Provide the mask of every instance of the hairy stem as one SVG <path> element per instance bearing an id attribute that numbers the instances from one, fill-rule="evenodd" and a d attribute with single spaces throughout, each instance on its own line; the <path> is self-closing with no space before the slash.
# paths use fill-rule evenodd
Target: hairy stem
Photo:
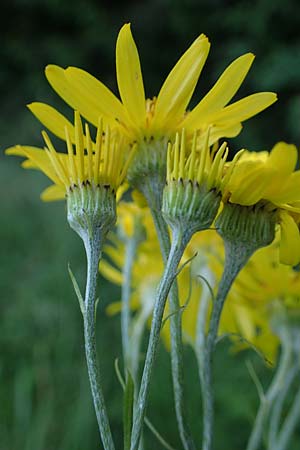
<path id="1" fill-rule="evenodd" d="M 299 389 L 295 398 L 292 406 L 288 415 L 285 420 L 280 433 L 278 437 L 278 442 L 276 446 L 274 446 L 274 450 L 287 450 L 291 438 L 299 422 L 300 414 L 300 389 Z"/>
<path id="2" fill-rule="evenodd" d="M 124 365 L 125 369 L 129 364 L 131 348 L 130 350 L 130 303 L 131 287 L 132 269 L 136 253 L 137 241 L 134 236 L 127 239 L 125 245 L 125 260 L 123 270 L 122 297 L 121 323 L 122 343 Z"/>
<path id="3" fill-rule="evenodd" d="M 285 384 L 286 378 L 291 364 L 292 352 L 289 336 L 283 341 L 282 351 L 276 374 L 275 375 L 271 384 L 266 394 L 261 400 L 261 402 L 248 443 L 246 450 L 257 450 L 261 443 L 262 437 L 272 405 L 277 397 L 281 392 Z"/>
<path id="4" fill-rule="evenodd" d="M 134 418 L 131 441 L 131 450 L 137 450 L 139 444 L 149 391 L 151 376 L 160 338 L 160 334 L 164 310 L 167 298 L 172 284 L 176 276 L 177 268 L 188 240 L 179 232 L 174 234 L 172 244 L 169 256 L 163 275 L 157 290 L 149 340 L 141 384 L 134 414 Z"/>
<path id="5" fill-rule="evenodd" d="M 184 398 L 184 372 L 181 313 L 180 315 L 180 306 L 176 279 L 171 288 L 169 298 L 170 311 L 171 347 L 171 362 L 173 389 L 177 422 L 180 436 L 184 450 L 195 450 L 195 446 L 188 423 Z M 162 179 L 152 180 L 143 185 L 142 191 L 147 200 L 154 222 L 165 266 L 166 266 L 171 246 L 168 227 L 162 215 L 161 208 L 162 191 L 165 181 L 165 174 Z"/>
<path id="6" fill-rule="evenodd" d="M 299 364 L 297 360 L 297 364 L 290 368 L 289 372 L 286 379 L 281 391 L 274 402 L 273 410 L 271 411 L 268 438 L 268 449 L 273 450 L 276 448 L 276 444 L 278 439 L 278 435 L 280 430 L 280 423 L 282 416 L 283 407 L 288 393 L 294 381 L 296 376 L 299 372 Z"/>
<path id="7" fill-rule="evenodd" d="M 170 290 L 169 303 L 170 307 L 171 351 L 171 360 L 173 387 L 174 395 L 176 416 L 182 444 L 185 450 L 195 450 L 195 446 L 188 423 L 184 398 L 184 373 L 182 333 L 182 323 L 180 311 L 180 307 L 177 282 L 175 281 Z M 170 239 L 167 225 L 160 211 L 152 210 L 152 214 L 154 221 L 164 261 L 166 263 L 170 247 Z"/>
<path id="8" fill-rule="evenodd" d="M 201 356 L 201 386 L 203 406 L 203 441 L 202 450 L 211 450 L 213 438 L 214 416 L 214 409 L 213 386 L 212 375 L 213 355 L 222 311 L 228 293 L 236 277 L 253 252 L 253 248 L 244 247 L 234 243 L 225 240 L 225 262 L 223 274 L 221 279 L 216 297 L 213 302 L 213 306 L 210 318 L 209 327 L 205 343 L 204 351 Z"/>
<path id="9" fill-rule="evenodd" d="M 112 437 L 107 413 L 103 395 L 101 379 L 96 348 L 96 333 L 95 329 L 96 315 L 95 309 L 96 307 L 96 292 L 98 273 L 98 266 L 101 253 L 101 240 L 100 233 L 95 232 L 91 237 L 87 237 L 84 241 L 87 257 L 87 277 L 85 297 L 84 326 L 85 351 L 92 396 L 102 443 L 105 450 L 114 450 L 115 448 Z"/>

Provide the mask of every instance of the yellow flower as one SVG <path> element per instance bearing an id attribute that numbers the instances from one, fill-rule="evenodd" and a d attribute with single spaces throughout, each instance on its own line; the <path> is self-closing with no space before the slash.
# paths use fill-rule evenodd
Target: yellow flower
<path id="1" fill-rule="evenodd" d="M 121 285 L 123 280 L 122 272 L 125 259 L 125 245 L 123 236 L 131 237 L 132 230 L 138 221 L 144 229 L 144 239 L 138 245 L 132 272 L 132 293 L 131 304 L 132 308 L 144 309 L 150 315 L 154 304 L 156 288 L 160 279 L 163 269 L 163 262 L 157 237 L 155 231 L 152 217 L 149 208 L 141 208 L 136 204 L 132 202 L 120 202 L 117 206 L 117 233 L 111 233 L 109 236 L 110 243 L 104 247 L 104 253 L 106 257 L 101 260 L 99 269 L 102 275 L 115 284 Z M 120 311 L 120 303 L 112 303 L 108 309 L 108 313 L 114 313 Z"/>
<path id="2" fill-rule="evenodd" d="M 23 167 L 28 168 L 36 168 L 42 171 L 54 184 L 45 190 L 42 195 L 43 200 L 55 200 L 62 199 L 67 196 L 77 188 L 84 186 L 90 186 L 94 188 L 101 186 L 108 188 L 115 192 L 123 181 L 125 177 L 127 169 L 132 159 L 134 149 L 130 151 L 129 156 L 127 149 L 122 140 L 116 133 L 111 134 L 109 127 L 107 126 L 104 133 L 101 120 L 98 124 L 96 142 L 91 139 L 89 128 L 88 124 L 85 124 L 85 133 L 84 135 L 81 119 L 79 113 L 75 111 L 75 125 L 73 131 L 73 138 L 72 140 L 69 127 L 65 127 L 65 138 L 67 149 L 67 153 L 58 153 L 55 149 L 47 133 L 42 132 L 46 147 L 43 149 L 27 146 L 15 146 L 6 150 L 6 154 L 13 155 L 23 156 L 27 158 L 23 163 Z M 125 151 L 128 155 L 125 163 Z M 75 141 L 75 149 L 71 141 Z"/>
<path id="3" fill-rule="evenodd" d="M 190 183 L 196 183 L 198 186 L 205 185 L 207 191 L 214 189 L 218 192 L 220 188 L 228 152 L 227 144 L 225 143 L 219 148 L 213 158 L 210 152 L 209 143 L 209 132 L 206 133 L 206 139 L 202 148 L 197 148 L 197 133 L 194 133 L 193 140 L 191 147 L 186 144 L 186 134 L 184 128 L 180 136 L 177 132 L 174 145 L 169 144 L 168 148 L 167 163 L 167 185 L 173 182 Z"/>
<path id="4" fill-rule="evenodd" d="M 125 24 L 120 30 L 116 46 L 116 57 L 117 79 L 121 101 L 103 84 L 85 71 L 75 67 L 62 68 L 51 64 L 46 69 L 46 77 L 53 88 L 71 107 L 79 111 L 88 121 L 97 126 L 99 115 L 112 127 L 119 126 L 131 142 L 137 141 L 141 143 L 147 141 L 153 144 L 153 140 L 168 139 L 173 137 L 174 133 L 184 127 L 188 131 L 197 129 L 204 133 L 211 125 L 210 144 L 225 136 L 230 137 L 236 136 L 241 131 L 241 123 L 269 106 L 276 101 L 276 95 L 268 92 L 253 94 L 227 106 L 242 83 L 252 64 L 254 56 L 249 53 L 241 56 L 230 64 L 213 87 L 191 112 L 187 113 L 187 108 L 209 52 L 210 45 L 206 36 L 201 34 L 182 56 L 172 70 L 163 84 L 157 97 L 151 100 L 146 100 L 140 62 L 138 52 L 130 30 L 130 24 Z M 64 138 L 64 126 L 72 126 L 67 120 L 50 106 L 40 103 L 33 103 L 28 107 L 46 127 L 59 137 Z"/>
<path id="5" fill-rule="evenodd" d="M 223 310 L 218 333 L 219 337 L 228 336 L 231 340 L 235 351 L 246 349 L 252 347 L 262 352 L 267 361 L 272 363 L 275 359 L 279 341 L 270 326 L 270 310 L 268 306 L 273 300 L 284 293 L 286 300 L 288 296 L 285 287 L 295 294 L 300 287 L 299 283 L 293 284 L 293 271 L 289 266 L 279 265 L 276 245 L 258 250 L 238 276 L 231 289 Z M 191 264 L 190 274 L 191 278 L 190 283 L 192 288 L 189 302 L 182 315 L 182 327 L 184 340 L 193 346 L 197 345 L 196 334 L 199 309 L 205 298 L 209 297 L 208 317 L 211 310 L 213 300 L 202 277 L 208 281 L 213 292 L 216 293 L 224 266 L 224 248 L 222 240 L 216 231 L 212 229 L 196 234 L 193 238 L 186 250 L 183 261 L 197 254 Z M 290 274 L 281 285 L 281 273 Z M 282 272 L 276 271 L 275 267 L 279 267 Z M 272 282 L 274 276 L 276 283 Z"/>
<path id="6" fill-rule="evenodd" d="M 224 203 L 235 204 L 247 207 L 251 207 L 256 205 L 268 211 L 276 213 L 276 219 L 279 224 L 281 231 L 280 253 L 282 262 L 288 264 L 297 264 L 300 260 L 300 238 L 298 225 L 300 217 L 300 170 L 294 171 L 298 156 L 296 146 L 281 142 L 276 144 L 270 153 L 264 152 L 259 153 L 244 151 L 234 166 L 229 166 L 228 170 L 225 176 L 227 181 L 222 184 L 222 194 Z"/>
<path id="7" fill-rule="evenodd" d="M 278 242 L 276 239 L 275 243 L 270 246 L 260 250 L 253 256 L 245 267 L 241 272 L 233 286 L 233 292 L 244 299 L 247 303 L 251 304 L 255 307 L 259 307 L 269 305 L 279 300 L 285 307 L 300 307 L 300 272 L 287 265 L 280 264 L 277 253 Z"/>
<path id="8" fill-rule="evenodd" d="M 203 147 L 197 149 L 197 133 L 195 132 L 193 138 L 191 147 L 186 141 L 186 134 L 183 128 L 181 138 L 177 132 L 174 145 L 169 144 L 167 158 L 167 169 L 166 184 L 163 194 L 162 211 L 167 222 L 172 228 L 188 229 L 193 233 L 210 227 L 218 211 L 221 199 L 220 192 L 226 160 L 228 153 L 227 144 L 225 143 L 218 149 L 213 157 L 210 151 L 209 144 L 209 129 L 206 134 L 206 138 Z"/>
<path id="9" fill-rule="evenodd" d="M 287 265 L 280 264 L 278 257 L 278 239 L 273 244 L 268 247 L 259 250 L 249 261 L 238 276 L 230 292 L 227 304 L 238 303 L 243 307 L 245 313 L 244 317 L 240 317 L 241 328 L 240 329 L 243 335 L 262 350 L 268 359 L 273 359 L 277 349 L 279 342 L 272 329 L 272 319 L 277 316 L 279 311 L 281 315 L 284 311 L 292 317 L 300 314 L 300 272 Z M 248 329 L 253 331 L 247 336 L 244 330 L 248 322 Z"/>

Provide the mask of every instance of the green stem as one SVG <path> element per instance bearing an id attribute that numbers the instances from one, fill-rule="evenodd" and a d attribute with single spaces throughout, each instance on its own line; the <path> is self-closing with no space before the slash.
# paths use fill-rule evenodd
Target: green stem
<path id="1" fill-rule="evenodd" d="M 137 450 L 139 444 L 149 391 L 151 376 L 160 338 L 160 334 L 164 310 L 167 298 L 172 284 L 176 276 L 176 271 L 184 250 L 189 239 L 181 233 L 177 231 L 174 235 L 168 260 L 161 280 L 157 290 L 149 340 L 141 384 L 138 397 L 134 415 L 134 419 L 131 440 L 131 450 Z"/>
<path id="2" fill-rule="evenodd" d="M 84 240 L 87 258 L 87 277 L 85 299 L 84 322 L 84 330 L 85 348 L 88 371 L 94 406 L 101 438 L 105 450 L 114 450 L 115 448 L 112 437 L 107 413 L 105 405 L 99 368 L 96 349 L 95 313 L 96 301 L 96 292 L 98 273 L 98 266 L 102 248 L 100 233 L 95 232 L 92 237 L 87 237 Z"/>
<path id="3" fill-rule="evenodd" d="M 141 310 L 136 316 L 132 322 L 131 326 L 130 349 L 131 349 L 130 354 L 130 369 L 134 382 L 137 387 L 138 374 L 140 353 L 142 337 L 145 330 L 147 321 L 152 313 L 152 309 L 149 304 L 144 307 L 142 306 Z"/>
<path id="4" fill-rule="evenodd" d="M 276 400 L 275 400 L 273 408 L 271 412 L 269 429 L 268 440 L 268 446 L 269 450 L 273 450 L 276 448 L 276 444 L 278 440 L 278 437 L 283 408 L 286 398 L 291 386 L 292 385 L 299 370 L 299 362 L 295 366 L 290 368 L 290 369 L 281 392 L 278 395 Z"/>
<path id="5" fill-rule="evenodd" d="M 171 347 L 171 362 L 173 389 L 177 422 L 181 440 L 184 450 L 195 450 L 195 446 L 187 420 L 186 409 L 184 399 L 184 373 L 183 352 L 181 314 L 179 313 L 180 309 L 177 281 L 175 280 L 171 288 L 169 298 L 170 311 Z M 162 215 L 161 208 L 162 195 L 165 182 L 165 169 L 162 173 L 158 173 L 155 178 L 152 176 L 144 183 L 140 187 L 146 199 L 153 218 L 165 267 L 167 262 L 171 246 L 168 227 Z"/>
<path id="6" fill-rule="evenodd" d="M 129 360 L 131 351 L 130 346 L 130 303 L 131 289 L 132 269 L 136 253 L 137 241 L 134 236 L 127 239 L 125 245 L 125 260 L 123 270 L 122 297 L 121 324 L 122 344 L 124 365 L 125 369 L 128 365 Z"/>
<path id="7" fill-rule="evenodd" d="M 169 298 L 170 312 L 171 348 L 171 360 L 173 388 L 175 403 L 175 408 L 180 437 L 185 450 L 195 450 L 195 446 L 188 423 L 184 398 L 184 370 L 183 353 L 182 330 L 182 318 L 180 312 L 180 306 L 178 294 L 178 288 L 176 280 L 175 281 L 171 288 Z M 170 239 L 167 225 L 160 211 L 159 211 L 154 208 L 151 210 L 160 244 L 161 250 L 165 264 L 166 264 L 170 247 Z"/>
<path id="8" fill-rule="evenodd" d="M 295 430 L 295 429 L 299 422 L 300 414 L 300 389 L 299 389 L 295 398 L 291 409 L 283 424 L 282 429 L 279 435 L 278 440 L 277 446 L 274 447 L 274 450 L 286 450 L 288 447 L 291 438 Z"/>
<path id="9" fill-rule="evenodd" d="M 276 373 L 270 386 L 267 392 L 261 401 L 260 405 L 250 437 L 248 443 L 246 450 L 257 450 L 259 447 L 261 442 L 264 429 L 272 406 L 275 400 L 282 390 L 290 367 L 292 354 L 292 349 L 289 336 L 287 335 L 283 341 L 282 352 Z"/>
<path id="10" fill-rule="evenodd" d="M 202 377 L 202 368 L 204 365 L 204 355 L 206 336 L 206 330 L 208 314 L 209 306 L 210 302 L 214 300 L 211 297 L 210 299 L 211 293 L 207 286 L 204 283 L 203 286 L 201 296 L 199 303 L 197 319 L 196 338 L 194 348 L 195 353 L 197 361 L 198 368 L 200 381 Z M 210 277 L 209 270 L 206 279 Z"/>
<path id="11" fill-rule="evenodd" d="M 201 386 L 203 406 L 203 443 L 202 450 L 211 450 L 212 446 L 214 421 L 214 404 L 212 378 L 212 373 L 213 355 L 222 311 L 228 293 L 236 277 L 253 252 L 253 249 L 236 243 L 225 240 L 225 264 L 223 274 L 221 279 L 216 297 L 213 303 L 208 332 L 206 339 L 201 370 Z"/>

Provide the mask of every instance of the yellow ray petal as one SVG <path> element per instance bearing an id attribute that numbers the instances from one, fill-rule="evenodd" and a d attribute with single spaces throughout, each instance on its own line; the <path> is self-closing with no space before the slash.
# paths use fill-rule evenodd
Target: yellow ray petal
<path id="1" fill-rule="evenodd" d="M 62 187 L 55 184 L 50 186 L 43 191 L 41 195 L 41 199 L 48 202 L 50 201 L 54 201 L 61 200 L 65 199 L 66 193 L 65 188 Z"/>
<path id="2" fill-rule="evenodd" d="M 26 151 L 27 151 L 31 150 L 36 151 L 36 150 L 44 152 L 44 150 L 40 148 L 31 146 L 17 145 L 10 147 L 5 150 L 5 154 L 10 155 L 26 157 Z"/>
<path id="3" fill-rule="evenodd" d="M 297 225 L 292 217 L 287 213 L 281 210 L 280 217 L 281 232 L 280 249 L 280 259 L 283 264 L 296 265 L 300 260 L 300 239 L 299 230 Z"/>
<path id="4" fill-rule="evenodd" d="M 226 137 L 226 138 L 233 137 L 237 136 L 240 132 L 243 126 L 239 123 L 231 123 L 229 124 L 224 124 L 226 125 L 219 124 L 210 128 L 209 139 L 209 146 L 211 146 L 215 143 L 221 138 Z M 205 133 L 208 127 L 207 125 L 207 128 L 203 127 L 201 134 L 197 140 L 197 146 L 198 146 L 202 147 L 204 143 L 206 134 Z"/>
<path id="5" fill-rule="evenodd" d="M 170 121 L 178 122 L 182 118 L 193 93 L 199 77 L 208 55 L 210 46 L 208 39 L 205 35 L 201 34 L 188 49 L 179 60 L 170 73 L 164 83 L 159 93 L 156 103 L 154 121 L 156 123 Z"/>
<path id="6" fill-rule="evenodd" d="M 99 117 L 103 117 L 104 120 L 112 126 L 114 126 L 118 123 L 126 123 L 127 119 L 125 110 L 122 104 L 116 96 L 101 82 L 84 70 L 74 67 L 68 67 L 65 71 L 65 75 L 71 88 L 75 91 L 80 94 L 81 99 L 77 109 L 88 120 L 96 126 L 98 127 Z"/>
<path id="7" fill-rule="evenodd" d="M 264 193 L 270 182 L 274 177 L 274 171 L 271 169 L 261 169 L 256 163 L 252 168 L 251 164 L 240 164 L 233 172 L 232 182 L 229 181 L 227 188 L 231 193 L 230 202 L 248 206 L 252 205 L 264 198 Z"/>
<path id="8" fill-rule="evenodd" d="M 118 285 L 122 285 L 123 279 L 122 274 L 119 270 L 114 268 L 113 266 L 103 259 L 102 259 L 99 266 L 100 273 L 107 279 L 113 283 Z"/>
<path id="9" fill-rule="evenodd" d="M 125 117 L 123 108 L 118 99 L 114 96 L 112 92 L 93 76 L 82 70 L 74 67 L 70 67 L 65 70 L 58 66 L 50 65 L 46 67 L 45 74 L 50 84 L 57 93 L 73 108 L 78 110 L 82 116 L 96 126 L 98 125 L 99 116 L 104 116 L 107 122 L 115 124 L 115 118 L 123 122 Z"/>
<path id="10" fill-rule="evenodd" d="M 281 190 L 278 189 L 279 192 L 274 193 L 274 197 L 270 196 L 270 199 L 273 199 L 275 204 L 282 203 L 290 203 L 299 202 L 300 200 L 300 171 L 296 171 L 289 176 L 286 182 Z"/>
<path id="11" fill-rule="evenodd" d="M 288 144 L 284 142 L 278 142 L 273 148 L 268 159 L 267 163 L 271 166 L 278 167 L 283 175 L 288 175 L 292 173 L 296 166 L 298 155 L 297 147 L 292 144 Z"/>
<path id="12" fill-rule="evenodd" d="M 293 172 L 297 163 L 298 155 L 296 146 L 287 144 L 283 142 L 278 142 L 273 148 L 271 152 L 266 159 L 266 166 L 275 168 L 277 172 L 276 183 L 271 183 L 266 192 L 267 198 L 276 202 L 283 202 L 281 203 L 300 200 L 300 193 L 299 177 L 294 175 Z M 299 189 L 297 189 L 298 185 Z"/>
<path id="13" fill-rule="evenodd" d="M 223 108 L 232 98 L 239 88 L 247 74 L 254 60 L 254 54 L 248 53 L 238 58 L 227 67 L 213 87 L 187 117 L 184 122 L 184 126 L 189 127 L 195 127 L 202 122 L 206 122 L 206 118 Z"/>
<path id="14" fill-rule="evenodd" d="M 226 122 L 241 122 L 246 120 L 262 111 L 272 104 L 277 100 L 276 94 L 269 92 L 263 92 L 250 95 L 224 108 L 220 111 L 206 118 L 209 123 L 214 123 L 220 122 L 223 124 Z"/>
<path id="15" fill-rule="evenodd" d="M 42 172 L 56 184 L 61 184 L 59 179 L 53 167 L 45 150 L 34 147 L 26 146 L 16 146 L 10 148 L 6 150 L 6 154 L 12 155 L 23 156 L 29 159 L 21 165 L 25 168 L 32 168 L 41 170 Z"/>
<path id="16" fill-rule="evenodd" d="M 122 308 L 122 302 L 120 301 L 116 302 L 113 302 L 109 304 L 106 308 L 106 312 L 108 316 L 112 316 L 121 312 Z"/>
<path id="17" fill-rule="evenodd" d="M 67 127 L 72 142 L 74 142 L 74 127 L 69 120 L 55 109 L 49 105 L 43 103 L 35 102 L 27 105 L 30 110 L 43 125 L 50 131 L 61 139 L 65 140 L 65 127 Z"/>
<path id="18" fill-rule="evenodd" d="M 146 108 L 144 88 L 139 57 L 137 49 L 130 30 L 130 24 L 125 24 L 121 29 L 118 36 L 116 47 L 116 64 L 118 85 L 121 98 L 130 118 L 137 126 L 144 125 L 146 116 Z"/>

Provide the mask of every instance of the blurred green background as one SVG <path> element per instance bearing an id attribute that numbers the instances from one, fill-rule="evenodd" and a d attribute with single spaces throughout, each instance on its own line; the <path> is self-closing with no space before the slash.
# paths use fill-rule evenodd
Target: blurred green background
<path id="1" fill-rule="evenodd" d="M 0 188 L 1 204 L 0 227 L 1 238 L 0 293 L 0 450 L 95 450 L 100 448 L 96 424 L 90 396 L 83 350 L 81 317 L 67 272 L 68 261 L 80 283 L 84 283 L 85 259 L 81 242 L 67 226 L 65 204 L 43 204 L 39 199 L 39 192 L 49 184 L 42 174 L 22 170 L 16 159 L 3 156 L 3 148 L 17 143 L 41 145 L 41 127 L 24 105 L 33 101 L 45 101 L 55 106 L 72 119 L 71 112 L 50 88 L 43 74 L 44 67 L 50 63 L 79 66 L 91 72 L 116 92 L 114 49 L 118 31 L 124 22 L 130 21 L 140 54 L 147 96 L 155 95 L 172 66 L 197 35 L 203 32 L 210 38 L 212 48 L 194 96 L 194 103 L 205 93 L 228 64 L 240 54 L 251 51 L 258 55 L 254 65 L 240 91 L 239 96 L 262 90 L 278 92 L 279 101 L 267 111 L 246 123 L 240 136 L 229 143 L 234 151 L 243 146 L 257 150 L 271 148 L 278 139 L 300 144 L 300 4 L 298 0 L 279 1 L 171 0 L 134 1 L 58 0 L 5 0 L 1 6 L 1 68 L 0 73 L 1 107 L 0 127 L 1 141 Z M 230 354 L 228 343 L 218 344 L 216 363 L 216 401 L 217 417 L 216 450 L 243 450 L 258 401 L 256 390 L 245 365 L 246 359 L 251 359 L 263 383 L 267 384 L 272 374 L 258 357 L 249 351 L 236 355 Z M 107 303 L 120 297 L 118 289 L 101 279 L 101 303 L 98 315 L 98 341 L 104 375 L 105 391 L 117 449 L 122 448 L 121 391 L 114 372 L 114 359 L 121 356 L 119 317 L 107 318 L 104 311 Z M 171 397 L 171 380 L 168 353 L 161 347 L 152 386 L 149 416 L 168 441 L 180 449 Z M 190 349 L 186 347 L 187 397 L 192 426 L 200 447 L 201 415 L 200 398 L 194 357 Z M 160 445 L 146 430 L 145 434 L 146 450 L 160 450 Z M 299 433 L 290 450 L 299 449 Z"/>

